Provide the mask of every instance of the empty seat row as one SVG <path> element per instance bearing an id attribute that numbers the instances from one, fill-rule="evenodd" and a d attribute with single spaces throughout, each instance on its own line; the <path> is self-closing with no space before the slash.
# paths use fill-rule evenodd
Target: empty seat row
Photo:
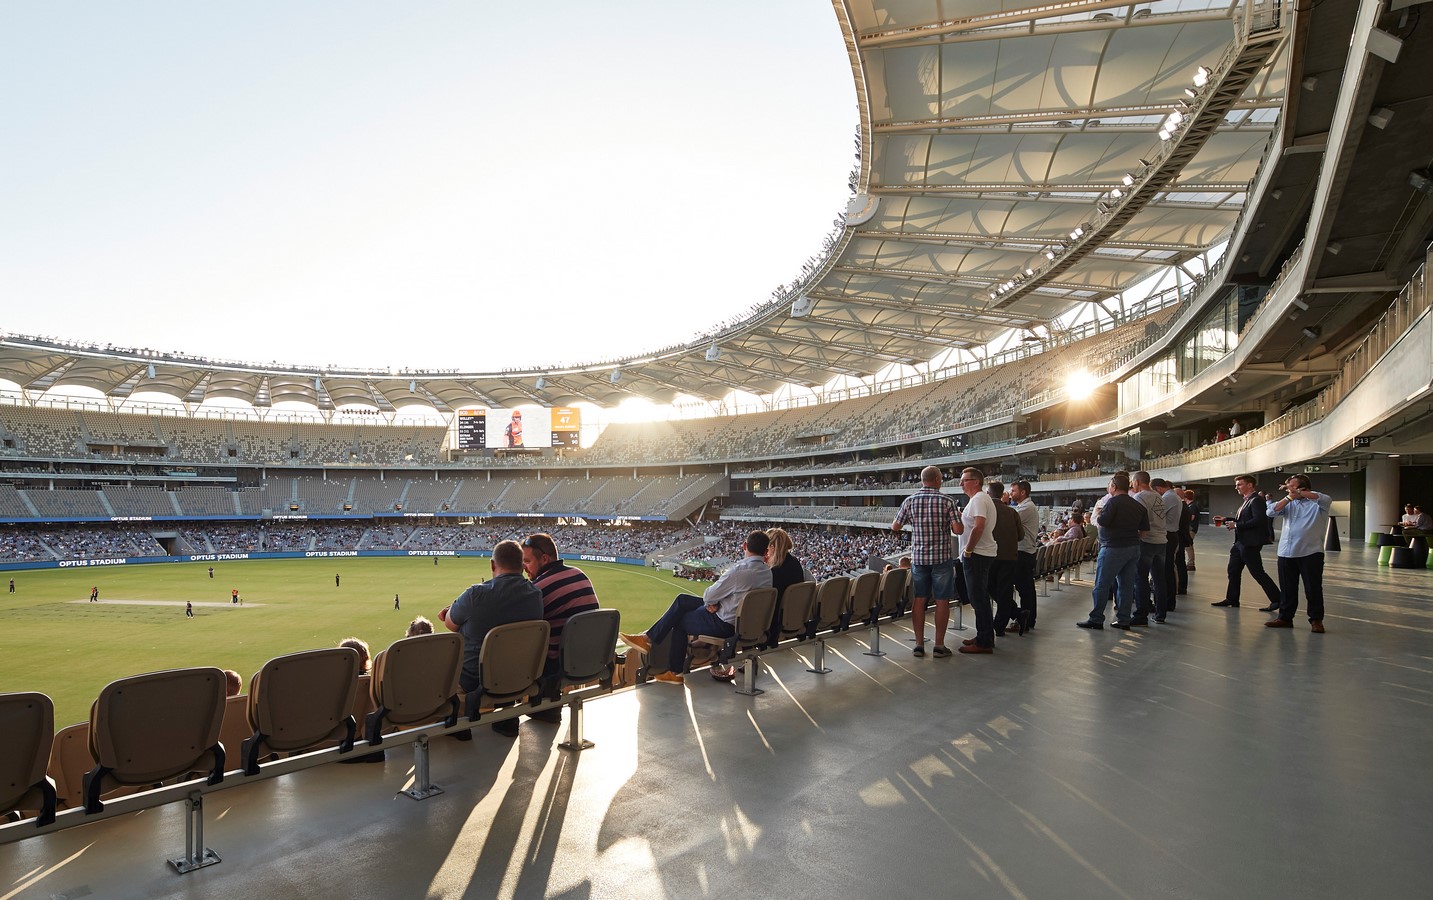
<path id="1" fill-rule="evenodd" d="M 591 686 L 599 693 L 612 689 L 619 618 L 617 610 L 601 609 L 573 615 L 563 631 L 557 674 L 544 677 L 549 635 L 546 621 L 518 622 L 492 629 L 479 652 L 482 690 L 462 698 L 458 682 L 463 653 L 463 636 L 449 632 L 401 639 L 376 656 L 373 676 L 360 676 L 357 653 L 347 647 L 304 651 L 271 659 L 253 676 L 247 696 L 227 698 L 223 671 L 209 667 L 170 670 L 120 679 L 106 686 L 92 706 L 89 721 L 54 734 L 53 705 L 47 695 L 31 692 L 0 695 L 0 811 L 11 821 L 34 820 L 31 832 L 4 834 L 11 826 L 0 827 L 0 842 L 82 822 L 105 811 L 105 801 L 153 790 L 155 799 L 124 808 L 144 808 L 186 795 L 191 818 L 185 855 L 169 862 L 181 873 L 219 861 L 202 843 L 202 793 L 224 788 L 226 776 L 266 777 L 339 759 L 398 734 L 415 745 L 419 776 L 408 794 L 418 799 L 440 792 L 427 778 L 427 734 L 459 729 L 464 708 L 469 727 L 479 720 L 512 718 L 533 707 L 570 706 L 567 749 L 589 748 L 581 733 L 581 709 Z M 271 763 L 296 759 L 300 763 L 268 772 Z M 162 788 L 177 785 L 180 794 Z"/>

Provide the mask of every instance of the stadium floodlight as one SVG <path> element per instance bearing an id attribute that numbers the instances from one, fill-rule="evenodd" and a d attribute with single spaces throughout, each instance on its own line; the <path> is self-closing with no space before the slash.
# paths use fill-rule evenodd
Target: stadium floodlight
<path id="1" fill-rule="evenodd" d="M 1132 186 L 1135 180 L 1133 175 L 1127 172 L 1122 178 L 1122 183 L 1126 186 Z"/>
<path id="2" fill-rule="evenodd" d="M 1193 78 L 1193 84 L 1197 87 L 1203 87 L 1208 83 L 1212 70 L 1204 66 L 1199 66 Z"/>

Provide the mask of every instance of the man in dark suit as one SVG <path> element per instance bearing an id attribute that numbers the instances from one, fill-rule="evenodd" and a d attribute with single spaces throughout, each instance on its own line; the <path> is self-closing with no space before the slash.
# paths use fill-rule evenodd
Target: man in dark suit
<path id="1" fill-rule="evenodd" d="M 1273 540 L 1273 528 L 1265 503 L 1258 493 L 1256 478 L 1251 475 L 1241 475 L 1236 478 L 1235 486 L 1243 501 L 1235 517 L 1225 519 L 1225 527 L 1233 531 L 1235 535 L 1228 566 L 1228 584 L 1225 599 L 1212 605 L 1218 607 L 1237 608 L 1240 604 L 1242 574 L 1246 569 L 1264 591 L 1269 604 L 1260 611 L 1274 611 L 1280 607 L 1280 593 L 1273 579 L 1265 572 L 1260 554 L 1261 547 Z"/>

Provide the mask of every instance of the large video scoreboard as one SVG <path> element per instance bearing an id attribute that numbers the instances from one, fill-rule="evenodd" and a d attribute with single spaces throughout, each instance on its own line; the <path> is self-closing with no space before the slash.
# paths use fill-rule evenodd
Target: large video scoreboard
<path id="1" fill-rule="evenodd" d="M 461 408 L 457 414 L 457 445 L 459 450 L 502 449 L 573 448 L 580 447 L 581 416 L 578 408 L 551 408 L 532 407 L 520 409 L 492 408 Z"/>

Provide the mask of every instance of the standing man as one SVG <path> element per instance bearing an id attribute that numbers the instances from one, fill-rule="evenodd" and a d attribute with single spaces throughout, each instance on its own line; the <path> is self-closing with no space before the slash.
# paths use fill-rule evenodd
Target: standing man
<path id="1" fill-rule="evenodd" d="M 687 636 L 692 635 L 710 635 L 725 638 L 733 636 L 739 605 L 748 590 L 773 587 L 772 573 L 764 558 L 770 541 L 764 531 L 755 530 L 748 534 L 743 546 L 744 558 L 731 566 L 699 597 L 686 594 L 678 595 L 668 609 L 646 632 L 639 634 L 620 633 L 623 642 L 644 654 L 650 654 L 653 645 L 670 636 L 668 670 L 653 676 L 654 680 L 672 684 L 683 684 L 687 649 Z"/>
<path id="2" fill-rule="evenodd" d="M 340 586 L 340 575 L 335 573 L 335 586 L 336 588 Z"/>
<path id="3" fill-rule="evenodd" d="M 1112 627 L 1128 630 L 1135 587 L 1135 581 L 1141 555 L 1141 535 L 1150 529 L 1148 512 L 1144 506 L 1129 495 L 1130 482 L 1128 474 L 1118 472 L 1110 478 L 1107 498 L 1097 504 L 1098 510 L 1094 517 L 1097 525 L 1099 546 L 1091 612 L 1086 620 L 1076 623 L 1079 628 L 1102 630 L 1112 591 L 1116 594 L 1115 620 Z"/>
<path id="4" fill-rule="evenodd" d="M 1246 568 L 1265 593 L 1269 604 L 1260 611 L 1272 612 L 1280 609 L 1281 601 L 1277 586 L 1264 570 L 1260 553 L 1261 547 L 1270 542 L 1271 528 L 1267 504 L 1257 495 L 1257 479 L 1248 474 L 1236 477 L 1235 488 L 1243 499 L 1236 516 L 1225 520 L 1225 527 L 1235 532 L 1228 567 L 1228 585 L 1225 599 L 1210 605 L 1217 607 L 1237 608 L 1240 604 L 1242 573 Z"/>
<path id="5" fill-rule="evenodd" d="M 1164 563 L 1161 573 L 1165 583 L 1166 612 L 1175 610 L 1176 604 L 1176 595 L 1184 590 L 1178 590 L 1178 574 L 1183 567 L 1183 547 L 1180 528 L 1185 516 L 1184 504 L 1179 491 L 1165 479 L 1156 478 L 1151 481 L 1151 486 L 1159 495 L 1165 507 L 1165 518 L 1162 524 L 1151 522 L 1152 527 L 1163 529 L 1166 536 Z M 1156 622 L 1162 623 L 1164 618 L 1157 615 Z M 1184 577 L 1187 584 L 1187 573 Z"/>
<path id="6" fill-rule="evenodd" d="M 186 601 L 186 618 L 194 618 L 194 614 L 193 610 L 192 601 Z"/>
<path id="7" fill-rule="evenodd" d="M 1019 626 L 1022 633 L 1033 629 L 1036 621 L 1036 591 L 1034 579 L 1039 521 L 1039 511 L 1032 499 L 1029 481 L 1019 480 L 1011 484 L 1010 493 L 1014 510 L 1020 518 L 1024 533 L 1019 542 L 1015 574 L 1014 588 L 1020 599 Z"/>
<path id="8" fill-rule="evenodd" d="M 211 565 L 208 569 L 208 575 L 211 580 L 214 578 L 214 569 Z"/>
<path id="9" fill-rule="evenodd" d="M 1332 500 L 1330 496 L 1312 490 L 1310 479 L 1305 475 L 1297 474 L 1289 477 L 1285 484 L 1287 496 L 1276 501 L 1268 501 L 1267 513 L 1272 517 L 1282 517 L 1284 522 L 1278 545 L 1277 567 L 1281 592 L 1281 602 L 1278 616 L 1264 624 L 1271 628 L 1291 628 L 1299 603 L 1299 582 L 1302 578 L 1308 603 L 1307 612 L 1313 633 L 1324 633 L 1323 619 L 1324 611 L 1322 578 L 1324 565 L 1323 544 L 1327 531 Z"/>
<path id="10" fill-rule="evenodd" d="M 15 581 L 12 577 L 9 581 L 9 593 L 16 593 L 15 585 Z"/>
<path id="11" fill-rule="evenodd" d="M 1006 503 L 1003 483 L 997 481 L 987 484 L 986 491 L 994 505 L 996 512 L 992 533 L 997 545 L 996 562 L 992 567 L 989 583 L 991 598 L 995 603 L 994 633 L 998 636 L 1004 636 L 1008 622 L 1019 621 L 1013 601 L 1014 582 L 1019 543 L 1023 537 L 1023 528 L 1019 515 Z"/>
<path id="12" fill-rule="evenodd" d="M 400 603 L 400 598 L 398 594 L 395 594 L 394 601 L 394 610 L 401 610 Z"/>
<path id="13" fill-rule="evenodd" d="M 1188 541 L 1185 548 L 1186 569 L 1191 572 L 1196 570 L 1196 554 L 1194 544 L 1194 540 L 1200 525 L 1200 519 L 1202 510 L 1197 502 L 1195 492 L 1191 489 L 1185 489 L 1183 496 L 1190 519 L 1190 525 L 1188 531 Z"/>
<path id="14" fill-rule="evenodd" d="M 510 421 L 504 430 L 506 446 L 510 448 L 519 448 L 524 446 L 523 437 L 523 424 L 521 411 L 515 409 L 512 412 Z"/>
<path id="15" fill-rule="evenodd" d="M 951 536 L 960 534 L 962 530 L 959 511 L 953 498 L 941 491 L 943 479 L 940 467 L 932 465 L 921 469 L 921 490 L 905 498 L 890 528 L 899 534 L 908 523 L 911 527 L 912 593 L 912 622 L 916 643 L 913 656 L 924 657 L 924 627 L 927 603 L 932 599 L 936 601 L 934 657 L 948 657 L 952 652 L 945 645 L 951 602 L 954 597 L 954 571 Z"/>
<path id="16" fill-rule="evenodd" d="M 1153 594 L 1153 612 L 1156 620 L 1163 621 L 1167 612 L 1169 599 L 1168 586 L 1164 576 L 1167 541 L 1165 530 L 1166 513 L 1163 499 L 1152 487 L 1149 473 L 1141 470 L 1132 474 L 1132 496 L 1145 507 L 1149 521 L 1148 530 L 1141 534 L 1141 557 L 1137 569 L 1136 608 L 1129 624 L 1139 627 L 1148 626 L 1151 612 L 1151 591 Z"/>
<path id="17" fill-rule="evenodd" d="M 90 602 L 98 602 L 99 594 L 99 590 L 97 586 L 93 586 L 91 591 L 90 598 Z"/>
<path id="18" fill-rule="evenodd" d="M 543 617 L 550 625 L 550 641 L 544 671 L 546 677 L 559 672 L 559 655 L 562 633 L 568 619 L 579 613 L 598 609 L 600 604 L 591 581 L 581 569 L 564 564 L 552 537 L 546 533 L 534 533 L 524 539 L 522 544 L 523 570 L 532 583 L 540 590 L 543 602 Z M 540 721 L 557 722 L 561 720 L 561 708 L 554 708 L 530 715 Z"/>
<path id="19" fill-rule="evenodd" d="M 494 546 L 490 563 L 493 578 L 487 582 L 470 586 L 450 605 L 439 611 L 438 618 L 450 631 L 459 632 L 463 635 L 464 652 L 460 681 L 462 689 L 470 695 L 481 689 L 479 662 L 482 643 L 488 632 L 499 625 L 542 618 L 542 599 L 540 591 L 522 577 L 522 549 L 515 541 L 505 540 Z M 493 723 L 493 731 L 505 737 L 516 737 L 519 730 L 516 718 Z"/>
<path id="20" fill-rule="evenodd" d="M 960 484 L 968 499 L 961 518 L 962 530 L 960 539 L 961 559 L 968 600 L 973 608 L 976 627 L 976 636 L 963 644 L 959 651 L 968 654 L 988 654 L 994 651 L 994 618 L 989 599 L 989 577 L 997 557 L 997 545 L 992 533 L 997 514 L 994 502 L 980 489 L 984 476 L 979 469 L 969 467 L 962 470 Z"/>

